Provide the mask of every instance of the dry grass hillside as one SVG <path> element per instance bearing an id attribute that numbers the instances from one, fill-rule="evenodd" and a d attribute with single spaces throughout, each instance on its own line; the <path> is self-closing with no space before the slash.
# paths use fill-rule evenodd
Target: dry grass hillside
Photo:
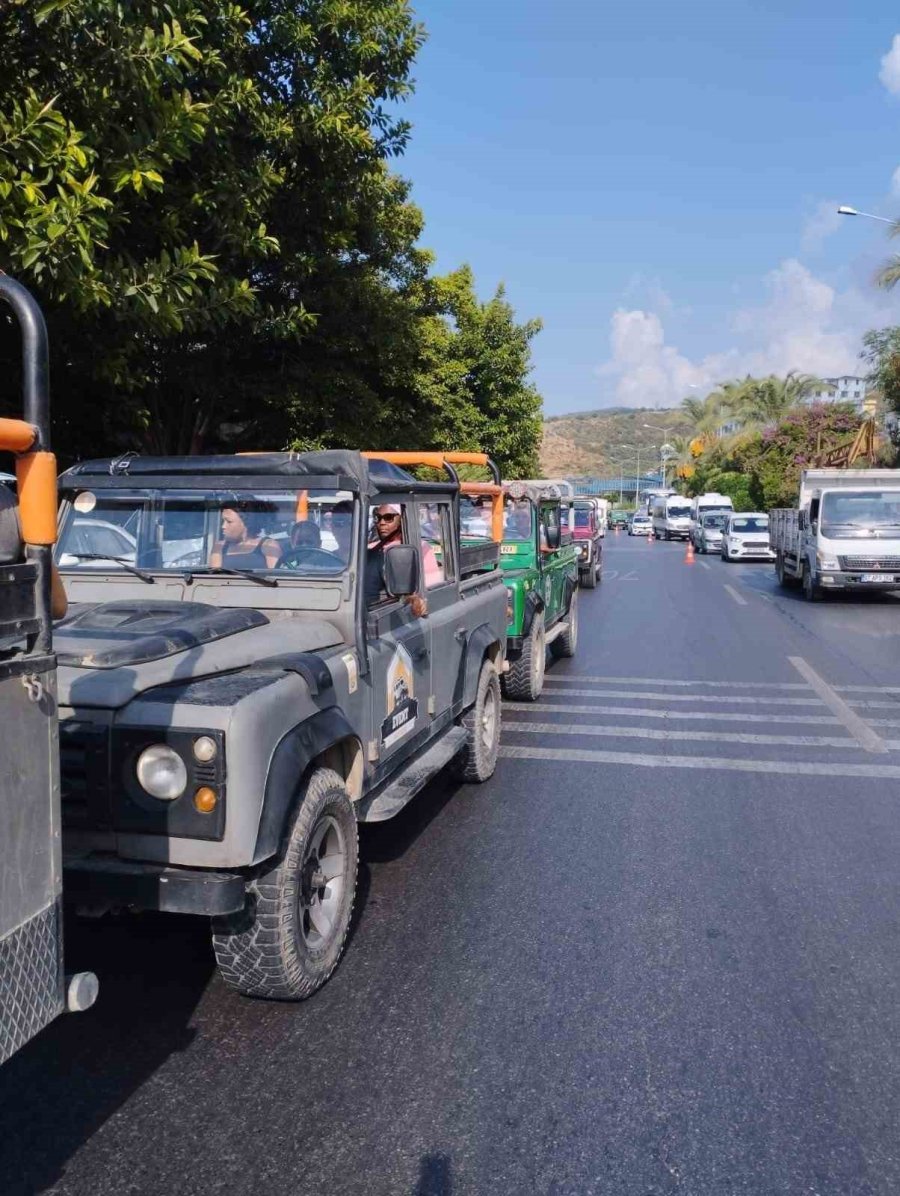
<path id="1" fill-rule="evenodd" d="M 680 409 L 668 410 L 612 408 L 551 417 L 544 421 L 541 463 L 543 476 L 577 476 L 614 474 L 623 459 L 634 469 L 635 451 L 616 447 L 620 445 L 641 446 L 641 468 L 654 468 L 658 463 L 658 455 L 652 451 L 651 446 L 659 446 L 674 436 L 687 435 L 691 430 Z M 667 429 L 665 433 L 643 427 L 645 422 Z"/>

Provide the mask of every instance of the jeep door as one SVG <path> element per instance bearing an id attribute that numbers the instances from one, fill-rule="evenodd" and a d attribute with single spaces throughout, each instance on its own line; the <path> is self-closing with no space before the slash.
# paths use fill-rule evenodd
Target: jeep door
<path id="1" fill-rule="evenodd" d="M 456 700 L 461 698 L 463 656 L 467 634 L 474 629 L 466 624 L 459 597 L 457 547 L 450 496 L 418 499 L 420 533 L 423 556 L 423 585 L 428 605 L 427 621 L 430 626 L 432 638 L 430 699 L 433 705 L 433 717 L 438 718 L 450 710 Z"/>
<path id="2" fill-rule="evenodd" d="M 381 554 L 391 550 L 368 547 L 364 574 L 366 590 L 368 651 L 370 668 L 368 681 L 371 690 L 373 737 L 369 745 L 369 759 L 375 763 L 375 781 L 392 770 L 393 765 L 427 739 L 431 721 L 429 710 L 432 634 L 429 619 L 415 616 L 407 600 L 390 598 L 377 584 Z M 394 508 L 399 518 L 400 542 L 419 546 L 417 505 L 408 499 L 385 496 L 369 509 L 368 545 L 377 545 L 376 514 Z M 396 524 L 383 521 L 382 527 L 396 529 Z"/>

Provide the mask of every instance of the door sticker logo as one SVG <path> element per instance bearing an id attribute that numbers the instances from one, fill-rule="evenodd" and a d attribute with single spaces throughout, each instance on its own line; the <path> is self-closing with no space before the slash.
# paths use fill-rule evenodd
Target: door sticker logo
<path id="1" fill-rule="evenodd" d="M 387 671 L 386 680 L 386 702 L 387 716 L 381 726 L 381 739 L 383 748 L 388 748 L 413 731 L 416 722 L 418 705 L 414 695 L 414 682 L 412 661 L 407 651 L 402 646 L 398 645 Z"/>

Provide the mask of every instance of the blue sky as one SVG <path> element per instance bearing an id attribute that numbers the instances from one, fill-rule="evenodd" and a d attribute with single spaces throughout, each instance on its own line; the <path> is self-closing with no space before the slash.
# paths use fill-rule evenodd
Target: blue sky
<path id="1" fill-rule="evenodd" d="M 871 285 L 874 271 L 891 250 L 882 224 L 834 215 L 838 202 L 886 215 L 900 212 L 900 73 L 900 12 L 880 0 L 860 6 L 826 0 L 741 0 L 610 3 L 606 0 L 413 0 L 430 36 L 416 66 L 417 91 L 405 109 L 414 126 L 411 145 L 399 164 L 426 216 L 425 244 L 436 251 L 439 271 L 470 262 L 484 297 L 502 280 L 520 317 L 541 316 L 546 327 L 534 343 L 535 378 L 551 414 L 617 404 L 667 406 L 737 374 L 794 368 L 825 375 L 854 370 L 861 331 L 900 320 L 900 292 L 886 296 Z"/>

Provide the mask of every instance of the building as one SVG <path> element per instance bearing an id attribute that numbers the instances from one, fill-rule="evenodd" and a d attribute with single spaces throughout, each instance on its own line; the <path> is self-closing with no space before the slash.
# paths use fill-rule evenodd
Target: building
<path id="1" fill-rule="evenodd" d="M 826 386 L 810 395 L 810 401 L 845 401 L 853 402 L 857 409 L 861 409 L 868 390 L 868 383 L 864 377 L 846 375 L 837 377 L 823 379 Z"/>

